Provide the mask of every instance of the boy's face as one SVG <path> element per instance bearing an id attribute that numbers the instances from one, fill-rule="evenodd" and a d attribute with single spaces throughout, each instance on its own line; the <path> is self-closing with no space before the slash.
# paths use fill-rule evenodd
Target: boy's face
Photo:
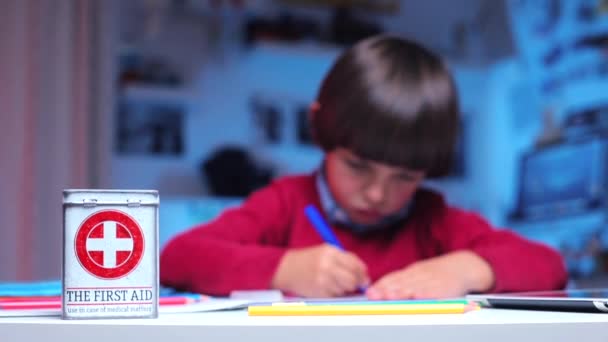
<path id="1" fill-rule="evenodd" d="M 386 216 L 395 213 L 403 208 L 411 198 L 419 185 L 424 180 L 425 172 L 386 165 L 361 158 L 347 149 L 337 148 L 327 153 L 325 162 L 327 182 L 332 193 L 338 203 L 346 212 L 351 220 L 360 224 L 373 224 L 378 222 Z"/>

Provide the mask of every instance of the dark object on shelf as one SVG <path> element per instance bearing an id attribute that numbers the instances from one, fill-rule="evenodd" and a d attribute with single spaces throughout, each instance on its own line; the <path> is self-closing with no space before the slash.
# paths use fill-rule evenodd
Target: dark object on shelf
<path id="1" fill-rule="evenodd" d="M 142 66 L 143 60 L 141 56 L 137 54 L 133 53 L 127 53 L 119 57 L 118 63 L 121 71 L 118 80 L 120 85 L 124 86 L 129 84 L 134 83 L 142 82 L 141 68 Z"/>
<path id="2" fill-rule="evenodd" d="M 331 35 L 330 42 L 342 45 L 352 45 L 358 41 L 374 35 L 379 34 L 383 31 L 379 25 L 356 18 L 352 14 L 351 10 L 348 8 L 338 8 L 334 10 L 331 26 Z"/>
<path id="3" fill-rule="evenodd" d="M 303 6 L 310 7 L 315 6 L 324 8 L 331 7 L 346 7 L 367 12 L 367 13 L 371 12 L 385 14 L 395 14 L 399 12 L 401 3 L 400 0 L 274 0 L 283 4 L 293 6 Z"/>
<path id="4" fill-rule="evenodd" d="M 592 35 L 584 37 L 575 43 L 575 48 L 592 48 L 597 49 L 604 50 L 608 49 L 608 33 L 602 33 L 600 34 Z"/>
<path id="5" fill-rule="evenodd" d="M 258 41 L 277 41 L 292 42 L 306 39 L 320 41 L 325 41 L 339 45 L 351 45 L 360 40 L 383 32 L 383 30 L 378 24 L 355 17 L 349 7 L 335 7 L 332 11 L 332 16 L 328 25 L 327 33 L 322 33 L 321 26 L 317 20 L 310 19 L 305 17 L 284 13 L 277 18 L 272 19 L 255 17 L 249 19 L 245 26 L 244 38 L 247 46 Z"/>
<path id="6" fill-rule="evenodd" d="M 120 73 L 119 80 L 120 85 L 125 86 L 132 84 L 142 84 L 166 86 L 178 86 L 184 82 L 176 70 L 168 63 L 158 58 L 145 58 L 136 54 L 126 54 L 119 58 Z"/>
<path id="7" fill-rule="evenodd" d="M 213 194 L 218 196 L 233 197 L 246 197 L 254 191 L 270 183 L 274 173 L 271 167 L 261 167 L 255 162 L 248 152 L 241 148 L 237 147 L 224 147 L 219 149 L 209 158 L 201 164 L 201 171 L 203 178 L 207 180 Z"/>
<path id="8" fill-rule="evenodd" d="M 565 119 L 563 131 L 565 136 L 569 139 L 578 139 L 593 136 L 604 135 L 608 134 L 608 105 L 602 105 L 594 107 L 582 111 L 578 111 L 567 115 L 566 119 Z"/>
<path id="9" fill-rule="evenodd" d="M 253 18 L 248 20 L 245 26 L 245 43 L 249 45 L 257 41 L 296 41 L 304 39 L 319 39 L 319 29 L 317 23 L 306 18 L 297 17 L 289 14 L 283 14 L 275 19 Z"/>
<path id="10" fill-rule="evenodd" d="M 176 71 L 166 63 L 159 61 L 151 60 L 143 66 L 142 71 L 142 82 L 148 84 L 160 85 L 167 86 L 177 86 L 183 83 Z"/>

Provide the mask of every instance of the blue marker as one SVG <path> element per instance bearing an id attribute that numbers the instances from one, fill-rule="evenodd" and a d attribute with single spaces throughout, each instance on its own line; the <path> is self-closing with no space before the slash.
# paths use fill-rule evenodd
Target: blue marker
<path id="1" fill-rule="evenodd" d="M 337 238 L 333 233 L 331 229 L 320 213 L 314 205 L 311 204 L 305 207 L 305 213 L 307 217 L 310 221 L 315 229 L 319 234 L 325 242 L 343 251 L 346 251 Z M 366 287 L 359 286 L 358 288 L 360 292 L 365 293 Z"/>
<path id="2" fill-rule="evenodd" d="M 340 243 L 337 238 L 333 233 L 331 229 L 315 206 L 311 204 L 305 207 L 305 213 L 308 218 L 311 222 L 314 227 L 325 242 L 339 249 L 344 251 L 343 247 Z"/>

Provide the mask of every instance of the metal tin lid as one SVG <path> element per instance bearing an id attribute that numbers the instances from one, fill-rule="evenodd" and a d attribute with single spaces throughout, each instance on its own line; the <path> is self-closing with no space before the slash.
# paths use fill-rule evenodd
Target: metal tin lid
<path id="1" fill-rule="evenodd" d="M 121 205 L 134 207 L 143 206 L 159 206 L 159 195 L 157 190 L 117 190 L 95 189 L 67 189 L 63 191 L 63 206 L 85 206 L 89 207 L 100 206 L 110 206 Z"/>

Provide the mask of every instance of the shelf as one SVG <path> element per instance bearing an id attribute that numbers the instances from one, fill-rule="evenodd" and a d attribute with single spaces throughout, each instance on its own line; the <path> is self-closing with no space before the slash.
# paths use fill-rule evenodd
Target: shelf
<path id="1" fill-rule="evenodd" d="M 131 102 L 165 103 L 174 104 L 189 104 L 196 101 L 197 97 L 195 91 L 188 88 L 168 87 L 149 85 L 130 85 L 122 88 L 122 96 L 126 101 Z"/>

